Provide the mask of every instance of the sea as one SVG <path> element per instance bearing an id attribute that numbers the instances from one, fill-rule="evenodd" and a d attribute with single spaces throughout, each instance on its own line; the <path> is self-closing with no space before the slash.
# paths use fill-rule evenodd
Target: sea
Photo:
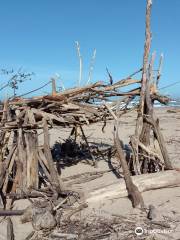
<path id="1" fill-rule="evenodd" d="M 155 107 L 178 107 L 179 109 L 180 105 L 180 99 L 178 99 L 174 100 L 168 101 L 170 102 L 166 105 L 162 104 L 157 101 L 155 101 L 154 106 Z"/>
<path id="2" fill-rule="evenodd" d="M 171 107 L 180 108 L 180 99 L 173 99 L 175 100 L 170 100 L 168 104 L 165 105 L 160 103 L 157 101 L 154 102 L 154 106 L 155 108 L 166 107 Z M 133 100 L 133 102 L 132 100 L 128 106 L 129 109 L 137 105 L 138 104 L 137 100 Z M 120 105 L 120 109 L 121 108 L 123 109 L 126 105 L 126 104 L 122 102 Z M 98 102 L 95 103 L 99 105 L 100 105 L 103 103 L 100 101 Z M 114 102 L 111 101 L 106 101 L 110 104 Z"/>

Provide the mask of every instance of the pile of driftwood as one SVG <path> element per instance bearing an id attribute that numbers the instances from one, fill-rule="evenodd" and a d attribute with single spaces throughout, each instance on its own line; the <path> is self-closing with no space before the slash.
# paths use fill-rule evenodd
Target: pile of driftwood
<path id="1" fill-rule="evenodd" d="M 40 187 L 40 179 L 42 180 L 44 175 L 45 175 L 50 185 L 57 193 L 61 193 L 61 182 L 59 178 L 57 170 L 54 165 L 49 144 L 48 127 L 52 127 L 55 125 L 59 125 L 63 127 L 72 126 L 75 135 L 78 127 L 80 129 L 88 147 L 89 147 L 83 128 L 83 124 L 89 124 L 93 122 L 102 121 L 106 122 L 107 119 L 111 118 L 111 107 L 106 104 L 94 104 L 88 101 L 87 98 L 91 99 L 103 97 L 105 95 L 112 96 L 120 93 L 113 90 L 120 87 L 120 86 L 130 84 L 136 80 L 127 79 L 127 80 L 120 81 L 120 83 L 110 86 L 103 86 L 99 83 L 79 89 L 77 88 L 58 94 L 57 92 L 51 96 L 40 97 L 29 99 L 12 99 L 14 100 L 4 102 L 3 110 L 1 112 L 1 126 L 0 171 L 0 181 L 3 194 L 10 192 L 29 192 L 32 188 L 39 189 Z M 42 128 L 44 135 L 44 146 L 39 147 L 38 140 L 38 130 Z M 91 159 L 94 161 L 93 154 Z"/>
<path id="2" fill-rule="evenodd" d="M 88 125 L 100 121 L 104 122 L 104 128 L 108 119 L 115 119 L 114 138 L 114 143 L 120 165 L 123 171 L 124 179 L 126 184 L 127 194 L 130 198 L 134 207 L 140 206 L 144 207 L 143 199 L 138 188 L 133 182 L 131 176 L 173 169 L 168 154 L 163 136 L 160 130 L 158 118 L 154 115 L 153 106 L 155 100 L 167 105 L 169 99 L 159 94 L 158 89 L 158 85 L 161 74 L 162 57 L 156 77 L 154 74 L 153 66 L 155 55 L 153 53 L 150 62 L 148 61 L 151 41 L 150 24 L 151 0 L 147 0 L 146 19 L 146 39 L 144 49 L 143 68 L 124 79 L 113 84 L 112 76 L 110 76 L 110 83 L 106 84 L 99 82 L 83 87 L 78 87 L 60 92 L 56 92 L 54 79 L 52 82 L 52 95 L 29 98 L 16 98 L 5 101 L 0 112 L 0 193 L 2 208 L 7 208 L 7 198 L 11 199 L 40 197 L 44 196 L 46 200 L 50 198 L 53 203 L 53 212 L 63 206 L 69 196 L 75 194 L 73 191 L 67 190 L 61 178 L 57 167 L 53 160 L 49 140 L 49 129 L 55 126 L 66 127 L 71 127 L 76 140 L 78 128 L 79 129 L 92 159 L 93 164 L 96 165 L 96 160 L 91 150 L 83 128 L 84 125 Z M 125 153 L 123 142 L 119 139 L 120 117 L 133 109 L 137 109 L 137 122 L 134 136 L 131 136 L 129 146 L 130 152 L 128 159 Z M 44 138 L 44 142 L 43 146 L 39 146 L 39 140 L 38 135 L 40 128 L 43 132 Z M 142 72 L 142 79 L 138 80 L 133 77 L 140 72 Z M 122 92 L 122 88 L 130 85 L 132 90 Z M 54 202 L 61 198 L 65 198 L 59 204 Z M 4 210 L 5 216 L 11 213 Z M 79 209 L 87 205 L 80 205 Z"/>
<path id="3" fill-rule="evenodd" d="M 117 120 L 121 115 L 137 107 L 137 105 L 128 107 L 134 97 L 140 95 L 140 87 L 127 92 L 121 93 L 119 88 L 132 84 L 141 82 L 129 77 L 111 85 L 105 85 L 98 83 L 80 88 L 70 89 L 64 92 L 60 93 L 53 92 L 52 96 L 45 96 L 27 99 L 13 99 L 5 102 L 0 116 L 1 126 L 0 170 L 1 188 L 3 193 L 12 192 L 27 192 L 33 189 L 37 189 L 41 188 L 43 176 L 45 176 L 50 187 L 59 194 L 61 192 L 62 184 L 52 158 L 49 142 L 48 128 L 52 128 L 54 125 L 64 127 L 73 127 L 72 133 L 77 134 L 77 129 L 79 128 L 88 148 L 90 150 L 88 142 L 83 129 L 84 124 L 89 124 L 103 120 L 105 128 L 107 120 L 113 117 Z M 146 146 L 139 142 L 139 146 L 149 158 L 154 160 L 161 168 L 163 163 L 162 157 L 152 151 Z M 152 101 L 159 99 L 166 104 L 167 98 L 161 96 L 155 91 L 150 94 Z M 38 139 L 38 130 L 42 128 L 44 135 L 44 145 L 39 148 Z M 134 160 L 129 164 L 131 173 L 137 174 L 137 161 Z M 123 98 L 109 104 L 105 99 L 110 100 L 111 96 L 116 97 L 123 95 Z M 94 155 L 90 152 L 95 165 Z M 134 137 L 131 141 L 134 148 Z M 133 148 L 135 159 L 137 154 Z M 139 166 L 138 174 L 142 173 Z M 100 98 L 104 102 L 97 102 Z M 148 172 L 146 168 L 143 172 Z M 149 172 L 155 171 L 154 169 Z"/>

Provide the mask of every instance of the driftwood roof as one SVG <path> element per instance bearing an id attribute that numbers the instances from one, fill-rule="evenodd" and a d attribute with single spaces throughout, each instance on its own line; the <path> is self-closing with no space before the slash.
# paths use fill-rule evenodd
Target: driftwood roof
<path id="1" fill-rule="evenodd" d="M 31 127 L 39 128 L 42 118 L 46 118 L 51 123 L 65 127 L 72 125 L 84 124 L 88 124 L 100 121 L 104 121 L 112 117 L 112 112 L 116 110 L 117 106 L 122 113 L 127 111 L 129 105 L 134 98 L 140 94 L 140 85 L 141 81 L 129 77 L 112 84 L 106 85 L 101 82 L 97 82 L 88 86 L 72 88 L 58 93 L 53 91 L 52 95 L 41 96 L 29 98 L 15 98 L 8 101 L 11 111 L 15 113 L 9 117 L 9 121 L 5 123 L 4 128 L 16 128 L 17 122 L 24 118 L 26 114 L 30 116 L 29 117 L 33 118 Z M 152 95 L 153 98 L 162 102 L 165 103 L 169 100 L 165 97 L 160 96 L 157 92 L 153 90 Z M 125 87 L 131 85 L 133 90 L 126 91 L 122 91 L 121 88 Z M 3 117 L 3 110 L 1 110 L 0 115 L 0 121 Z M 116 102 L 110 101 L 116 97 Z M 26 125 L 28 124 L 23 123 L 24 127 L 30 127 Z M 107 100 L 112 102 L 110 103 L 105 103 Z"/>

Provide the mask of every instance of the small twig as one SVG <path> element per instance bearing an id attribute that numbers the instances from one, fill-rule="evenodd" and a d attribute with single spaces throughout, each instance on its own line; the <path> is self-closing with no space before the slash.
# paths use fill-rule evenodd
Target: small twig
<path id="1" fill-rule="evenodd" d="M 69 197 L 68 195 L 64 200 L 61 201 L 58 205 L 53 208 L 54 211 L 58 210 L 67 200 Z"/>
<path id="2" fill-rule="evenodd" d="M 107 73 L 108 73 L 109 79 L 111 86 L 113 84 L 113 80 L 112 76 L 109 71 L 107 67 L 106 69 Z"/>

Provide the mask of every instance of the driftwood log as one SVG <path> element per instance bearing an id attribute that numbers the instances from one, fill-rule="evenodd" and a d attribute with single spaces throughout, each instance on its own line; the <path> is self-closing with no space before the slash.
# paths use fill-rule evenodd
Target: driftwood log
<path id="1" fill-rule="evenodd" d="M 132 176 L 132 180 L 135 185 L 137 186 L 139 191 L 142 192 L 158 189 L 171 187 L 174 186 L 180 186 L 180 172 L 175 170 L 169 170 L 163 172 L 144 174 L 140 175 Z M 124 179 L 119 179 L 113 183 L 109 185 L 108 184 L 103 186 L 102 185 L 100 189 L 97 189 L 89 193 L 87 199 L 86 198 L 87 203 L 99 202 L 104 201 L 108 199 L 112 199 L 120 197 L 127 197 L 128 195 L 125 182 Z"/>
<path id="2" fill-rule="evenodd" d="M 139 159 L 139 151 L 138 144 L 140 136 L 143 126 L 143 119 L 145 100 L 145 95 L 147 83 L 147 75 L 148 61 L 150 49 L 151 41 L 150 22 L 152 0 L 147 0 L 146 13 L 146 21 L 145 38 L 144 51 L 143 62 L 142 77 L 140 94 L 140 98 L 138 111 L 138 115 L 136 123 L 135 135 L 136 141 L 136 145 L 131 144 L 134 149 L 133 148 L 134 156 L 134 165 L 135 169 L 134 169 L 136 174 L 141 174 L 140 164 Z"/>

